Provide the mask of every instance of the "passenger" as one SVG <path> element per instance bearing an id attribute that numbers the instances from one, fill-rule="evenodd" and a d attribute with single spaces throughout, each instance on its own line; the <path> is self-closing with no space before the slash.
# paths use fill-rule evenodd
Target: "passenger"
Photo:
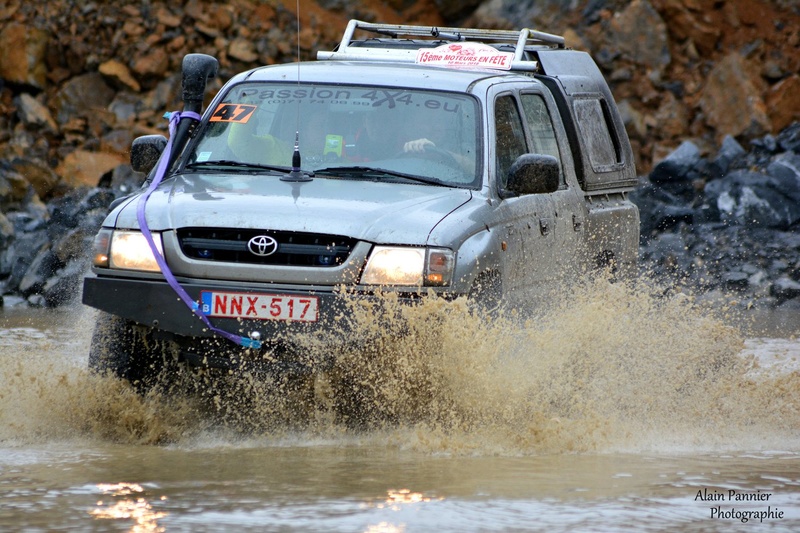
<path id="1" fill-rule="evenodd" d="M 285 166 L 291 166 L 298 124 L 294 120 L 294 124 L 287 123 L 279 136 L 268 133 L 258 133 L 256 125 L 240 124 L 233 124 L 228 139 L 229 146 L 236 156 L 246 162 Z M 315 110 L 301 115 L 299 123 L 299 148 L 301 156 L 301 163 L 304 167 L 310 165 L 317 165 L 324 161 L 335 159 L 342 155 L 343 145 L 342 136 L 329 133 L 327 115 L 323 110 Z"/>
<path id="2" fill-rule="evenodd" d="M 227 139 L 227 143 L 230 150 L 238 160 L 246 163 L 288 166 L 291 162 L 292 148 L 285 140 L 270 134 L 260 132 L 258 116 L 254 116 L 248 122 L 230 124 Z"/>
<path id="3" fill-rule="evenodd" d="M 316 164 L 322 161 L 335 160 L 343 155 L 344 145 L 344 139 L 342 135 L 334 133 L 329 125 L 329 116 L 323 109 L 318 111 L 311 112 L 301 117 L 300 126 L 299 147 L 302 158 Z"/>

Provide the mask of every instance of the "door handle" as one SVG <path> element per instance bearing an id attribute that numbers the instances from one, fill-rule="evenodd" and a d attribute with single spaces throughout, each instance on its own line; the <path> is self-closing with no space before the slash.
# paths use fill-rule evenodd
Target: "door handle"
<path id="1" fill-rule="evenodd" d="M 551 231 L 552 225 L 552 220 L 547 218 L 539 218 L 540 233 L 544 236 L 548 235 Z"/>

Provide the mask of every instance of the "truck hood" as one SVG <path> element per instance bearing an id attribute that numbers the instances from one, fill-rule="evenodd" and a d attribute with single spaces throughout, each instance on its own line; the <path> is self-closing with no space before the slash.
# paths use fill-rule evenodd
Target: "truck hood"
<path id="1" fill-rule="evenodd" d="M 189 174 L 175 177 L 161 184 L 151 195 L 146 205 L 146 219 L 150 230 L 159 231 L 188 227 L 209 227 L 278 230 L 343 235 L 367 241 L 396 244 L 423 244 L 434 227 L 446 216 L 472 198 L 471 190 L 407 183 L 336 179 L 317 177 L 307 182 L 286 182 L 272 175 L 222 174 Z M 116 227 L 124 229 L 139 228 L 136 213 L 140 195 L 119 207 L 109 220 L 116 216 Z"/>

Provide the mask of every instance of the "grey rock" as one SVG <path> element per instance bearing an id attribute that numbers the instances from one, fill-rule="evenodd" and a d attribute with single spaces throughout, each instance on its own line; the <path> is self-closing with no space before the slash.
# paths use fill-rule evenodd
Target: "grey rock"
<path id="1" fill-rule="evenodd" d="M 679 147 L 672 152 L 664 159 L 655 165 L 650 175 L 650 181 L 658 184 L 663 183 L 689 180 L 693 178 L 692 171 L 696 169 L 701 160 L 700 151 L 696 144 L 690 141 L 684 141 Z"/>
<path id="2" fill-rule="evenodd" d="M 746 154 L 745 149 L 730 135 L 726 135 L 723 140 L 722 144 L 716 158 L 710 163 L 708 169 L 712 178 L 721 178 L 725 176 L 733 163 L 739 158 Z"/>
<path id="3" fill-rule="evenodd" d="M 788 277 L 784 276 L 776 280 L 771 287 L 771 294 L 782 301 L 800 297 L 800 282 L 795 281 Z"/>

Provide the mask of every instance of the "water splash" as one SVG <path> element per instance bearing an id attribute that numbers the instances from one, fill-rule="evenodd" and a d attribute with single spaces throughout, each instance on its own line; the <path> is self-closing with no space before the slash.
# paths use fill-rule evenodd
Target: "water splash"
<path id="1" fill-rule="evenodd" d="M 464 302 L 430 298 L 408 308 L 387 294 L 380 308 L 353 302 L 353 313 L 364 341 L 334 353 L 321 338 L 312 339 L 300 349 L 309 361 L 336 360 L 304 377 L 266 378 L 251 374 L 217 375 L 208 372 L 182 373 L 169 395 L 158 389 L 143 397 L 116 379 L 87 374 L 81 353 L 64 358 L 57 347 L 41 341 L 36 350 L 12 342 L 0 360 L 0 441 L 20 444 L 61 439 L 83 439 L 142 444 L 191 443 L 212 434 L 235 440 L 336 439 L 377 442 L 434 453 L 469 454 L 535 454 L 594 451 L 695 449 L 796 447 L 792 431 L 800 424 L 800 373 L 758 371 L 756 358 L 743 356 L 744 339 L 728 320 L 683 294 L 664 295 L 659 289 L 643 282 L 613 284 L 600 279 L 573 288 L 547 308 L 539 308 L 526 318 L 513 314 L 489 317 L 476 313 Z M 81 338 L 90 338 L 91 317 L 80 323 Z M 80 350 L 89 351 L 85 340 Z"/>

